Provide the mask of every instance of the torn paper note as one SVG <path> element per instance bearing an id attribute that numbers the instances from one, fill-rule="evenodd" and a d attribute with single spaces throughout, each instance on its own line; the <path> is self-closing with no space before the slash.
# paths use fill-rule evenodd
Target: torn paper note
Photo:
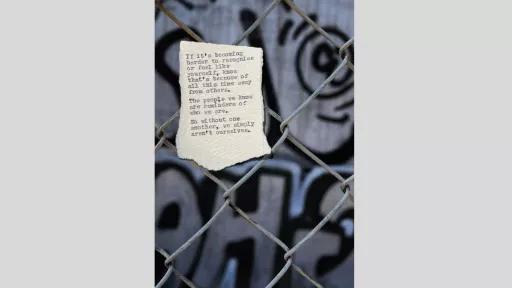
<path id="1" fill-rule="evenodd" d="M 181 41 L 179 50 L 180 64 L 181 107 L 178 132 L 176 140 L 178 156 L 185 159 L 190 159 L 210 170 L 219 170 L 223 168 L 249 159 L 262 156 L 271 152 L 263 130 L 264 110 L 261 87 L 262 77 L 263 52 L 260 48 Z"/>

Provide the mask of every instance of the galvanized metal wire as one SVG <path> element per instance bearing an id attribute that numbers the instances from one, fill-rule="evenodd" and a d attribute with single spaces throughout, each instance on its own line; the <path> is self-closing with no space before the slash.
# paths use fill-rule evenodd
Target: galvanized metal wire
<path id="1" fill-rule="evenodd" d="M 345 67 L 354 70 L 350 48 L 353 43 L 353 39 L 340 44 L 291 0 L 273 0 L 264 10 L 249 28 L 244 31 L 232 44 L 237 46 L 252 33 L 275 7 L 282 2 L 286 4 L 332 44 L 339 49 L 340 62 L 335 70 L 285 119 L 265 105 L 265 113 L 280 123 L 281 136 L 271 149 L 271 154 L 264 156 L 240 179 L 234 184 L 230 186 L 204 168 L 191 161 L 189 161 L 207 177 L 222 188 L 224 201 L 220 208 L 216 210 L 207 222 L 177 249 L 171 253 L 157 247 L 156 251 L 165 258 L 166 272 L 156 285 L 157 288 L 163 287 L 173 274 L 180 282 L 189 287 L 197 287 L 193 282 L 176 269 L 175 264 L 176 258 L 188 248 L 205 233 L 226 209 L 231 209 L 239 215 L 250 225 L 261 232 L 283 250 L 285 264 L 265 287 L 267 288 L 274 287 L 290 268 L 300 274 L 315 287 L 324 287 L 293 262 L 293 255 L 320 230 L 338 211 L 349 197 L 353 202 L 353 175 L 346 179 L 324 162 L 307 148 L 295 137 L 291 133 L 288 126 L 320 93 L 336 76 L 339 71 Z M 233 192 L 242 185 L 259 170 L 265 161 L 281 147 L 285 140 L 287 140 L 336 179 L 340 186 L 340 199 L 321 221 L 294 246 L 290 248 L 275 235 L 252 219 L 231 199 Z M 158 140 L 155 146 L 155 151 L 166 148 L 176 152 L 176 147 L 170 140 L 172 135 L 167 135 L 165 131 L 179 116 L 179 109 L 163 123 L 155 126 L 155 135 Z M 155 0 L 156 6 L 172 21 L 186 33 L 192 39 L 198 42 L 205 41 L 195 33 L 159 0 Z"/>

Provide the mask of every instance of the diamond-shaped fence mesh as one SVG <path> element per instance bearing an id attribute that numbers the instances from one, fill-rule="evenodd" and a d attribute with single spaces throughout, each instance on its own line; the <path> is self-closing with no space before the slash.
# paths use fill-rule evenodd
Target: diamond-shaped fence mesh
<path id="1" fill-rule="evenodd" d="M 253 24 L 241 34 L 232 45 L 238 45 L 252 33 L 275 7 L 282 2 L 289 6 L 292 10 L 300 16 L 329 42 L 339 48 L 340 62 L 331 74 L 291 113 L 285 119 L 265 105 L 265 113 L 280 123 L 281 135 L 271 148 L 272 153 L 263 157 L 244 175 L 234 184 L 230 186 L 207 170 L 190 161 L 192 165 L 196 167 L 206 176 L 222 188 L 224 201 L 222 205 L 216 210 L 204 225 L 175 251 L 166 251 L 158 247 L 155 249 L 165 258 L 166 272 L 156 285 L 157 288 L 162 287 L 169 279 L 173 275 L 187 287 L 197 287 L 194 283 L 178 270 L 175 265 L 176 258 L 188 248 L 205 233 L 225 210 L 231 209 L 244 219 L 246 223 L 264 234 L 268 240 L 273 242 L 284 251 L 284 265 L 280 270 L 265 287 L 274 287 L 286 273 L 290 269 L 295 270 L 315 287 L 324 287 L 294 263 L 294 254 L 300 249 L 333 217 L 347 200 L 353 201 L 353 175 L 347 178 L 343 177 L 308 149 L 295 137 L 291 133 L 288 127 L 291 121 L 306 108 L 335 77 L 342 68 L 347 67 L 352 70 L 354 69 L 350 47 L 353 43 L 353 38 L 343 43 L 339 43 L 314 21 L 291 0 L 273 0 L 259 16 Z M 279 149 L 286 139 L 338 181 L 340 194 L 339 199 L 331 210 L 299 241 L 293 247 L 289 247 L 275 235 L 249 217 L 232 199 L 233 192 L 243 184 L 260 169 L 264 162 Z M 167 135 L 165 131 L 179 116 L 179 107 L 176 112 L 160 125 L 156 124 L 155 131 L 158 141 L 155 147 L 155 152 L 161 149 L 169 149 L 175 152 L 176 148 L 170 139 L 174 139 L 173 135 Z M 192 40 L 203 42 L 202 38 L 195 33 L 158 0 L 156 5 L 165 15 L 186 33 Z"/>

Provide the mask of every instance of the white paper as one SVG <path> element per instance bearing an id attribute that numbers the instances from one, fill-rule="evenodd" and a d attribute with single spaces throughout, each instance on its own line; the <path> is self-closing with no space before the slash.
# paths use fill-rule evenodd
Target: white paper
<path id="1" fill-rule="evenodd" d="M 179 158 L 189 159 L 210 170 L 218 170 L 249 159 L 262 156 L 271 152 L 263 130 L 264 114 L 263 99 L 261 89 L 263 57 L 263 52 L 260 48 L 181 41 L 180 46 L 180 71 L 181 103 L 179 126 L 176 141 Z"/>

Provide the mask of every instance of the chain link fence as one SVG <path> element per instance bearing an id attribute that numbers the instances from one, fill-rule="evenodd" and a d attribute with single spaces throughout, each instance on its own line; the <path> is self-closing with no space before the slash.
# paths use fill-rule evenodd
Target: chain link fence
<path id="1" fill-rule="evenodd" d="M 238 45 L 248 37 L 261 23 L 270 12 L 279 4 L 284 3 L 300 16 L 329 42 L 336 47 L 338 47 L 340 62 L 331 74 L 291 114 L 284 118 L 265 105 L 265 113 L 280 123 L 281 135 L 271 148 L 272 153 L 263 157 L 242 177 L 234 185 L 230 186 L 207 170 L 191 161 L 192 165 L 196 167 L 206 176 L 222 188 L 224 201 L 220 207 L 204 225 L 191 237 L 177 249 L 171 253 L 158 247 L 155 249 L 165 258 L 166 272 L 156 285 L 157 288 L 163 287 L 168 280 L 173 275 L 187 287 L 197 287 L 194 283 L 178 270 L 175 265 L 176 258 L 188 248 L 205 233 L 225 210 L 231 209 L 244 219 L 247 224 L 257 229 L 284 251 L 284 265 L 280 270 L 265 287 L 267 288 L 274 287 L 287 272 L 292 268 L 316 287 L 324 287 L 294 263 L 293 255 L 308 241 L 333 217 L 347 200 L 353 201 L 353 175 L 347 178 L 343 177 L 308 149 L 290 133 L 288 126 L 291 121 L 306 108 L 335 77 L 342 68 L 347 67 L 353 71 L 353 56 L 350 52 L 350 47 L 353 43 L 353 38 L 343 43 L 339 43 L 322 28 L 291 0 L 273 0 L 260 15 L 252 25 L 241 34 L 233 44 Z M 248 180 L 263 164 L 269 158 L 278 150 L 285 140 L 295 146 L 313 161 L 319 165 L 339 181 L 340 198 L 334 206 L 316 226 L 291 248 L 269 231 L 249 217 L 232 199 L 233 192 Z M 175 135 L 168 135 L 165 131 L 179 116 L 179 107 L 178 110 L 163 123 L 154 125 L 157 141 L 155 148 L 155 152 L 161 149 L 169 149 L 176 153 L 176 147 L 170 140 Z M 178 18 L 173 12 L 166 8 L 161 1 L 156 0 L 155 4 L 164 14 L 187 34 L 192 39 L 199 42 L 204 42 L 201 38 Z"/>

